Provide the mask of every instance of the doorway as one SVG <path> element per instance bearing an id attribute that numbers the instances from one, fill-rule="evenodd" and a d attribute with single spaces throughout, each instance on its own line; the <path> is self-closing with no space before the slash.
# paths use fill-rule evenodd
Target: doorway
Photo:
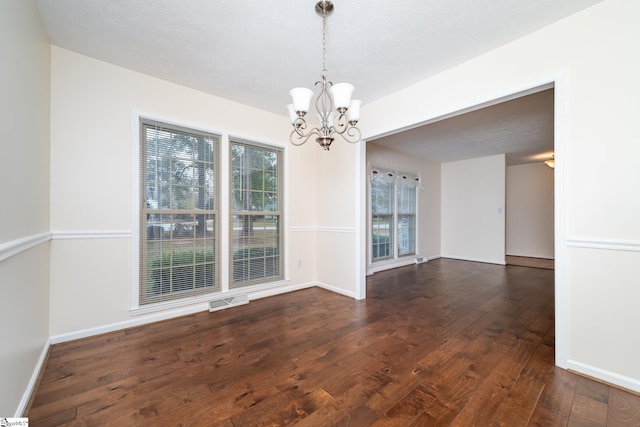
<path id="1" fill-rule="evenodd" d="M 556 337 L 556 364 L 561 367 L 566 367 L 566 305 L 564 273 L 564 185 L 563 150 L 564 146 L 563 135 L 563 114 L 564 82 L 560 76 L 552 81 L 539 85 L 532 85 L 527 89 L 503 96 L 499 96 L 480 104 L 459 109 L 438 117 L 430 118 L 414 125 L 377 135 L 367 136 L 366 140 L 370 143 L 386 138 L 403 138 L 409 136 L 418 128 L 493 106 L 549 90 L 552 92 L 553 108 L 551 114 L 553 123 L 552 130 L 552 148 L 539 155 L 554 153 L 556 166 L 554 170 L 554 178 L 553 182 L 554 196 L 553 228 L 554 232 L 553 243 L 555 263 L 555 290 L 554 297 L 555 301 Z M 359 192 L 359 240 L 362 245 L 358 255 L 360 259 L 361 272 L 356 293 L 364 297 L 366 293 L 365 267 L 367 262 L 366 255 L 369 242 L 365 238 L 367 232 L 366 207 L 366 189 L 367 151 L 366 144 L 362 144 L 363 148 L 357 151 L 357 161 L 359 173 L 358 178 L 360 182 L 358 186 Z"/>

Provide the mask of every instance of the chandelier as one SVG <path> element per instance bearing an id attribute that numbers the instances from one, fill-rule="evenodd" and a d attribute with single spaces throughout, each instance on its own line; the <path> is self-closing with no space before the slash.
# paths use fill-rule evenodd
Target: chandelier
<path id="1" fill-rule="evenodd" d="M 326 19 L 333 11 L 334 7 L 332 1 L 322 0 L 315 5 L 315 12 L 321 16 L 323 21 L 322 40 L 322 67 L 321 79 L 314 84 L 320 87 L 320 91 L 315 99 L 315 105 L 319 126 L 308 128 L 305 116 L 309 110 L 314 91 L 302 87 L 294 88 L 289 92 L 292 98 L 292 104 L 287 105 L 289 116 L 293 129 L 290 135 L 290 142 L 294 145 L 299 146 L 305 143 L 312 135 L 316 135 L 316 142 L 327 151 L 334 140 L 334 135 L 339 135 L 346 141 L 350 143 L 358 143 L 362 137 L 360 131 L 356 126 L 359 116 L 361 101 L 350 99 L 354 89 L 353 85 L 346 83 L 334 84 L 327 79 L 326 58 Z"/>

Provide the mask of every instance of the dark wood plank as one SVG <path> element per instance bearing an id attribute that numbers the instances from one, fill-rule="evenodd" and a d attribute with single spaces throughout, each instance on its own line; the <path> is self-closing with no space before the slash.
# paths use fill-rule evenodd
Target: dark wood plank
<path id="1" fill-rule="evenodd" d="M 585 425 L 640 426 L 640 397 L 554 367 L 553 271 L 515 266 L 504 266 L 440 259 L 423 264 L 381 272 L 368 278 L 368 299 L 359 302 L 316 287 L 252 302 L 246 305 L 213 313 L 205 312 L 52 346 L 26 416 L 37 426 L 80 425 L 201 426 L 292 425 L 308 426 L 429 425 L 443 426 L 527 425 L 546 426 Z"/>
<path id="2" fill-rule="evenodd" d="M 640 396 L 630 394 L 614 388 L 609 389 L 609 396 L 607 416 L 607 426 L 640 426 Z"/>
<path id="3" fill-rule="evenodd" d="M 577 375 L 571 373 L 556 367 L 552 367 L 551 374 L 547 377 L 544 389 L 537 406 L 531 418 L 530 425 L 543 427 L 555 425 L 562 426 L 567 425 L 571 413 L 573 400 L 575 396 Z"/>
<path id="4" fill-rule="evenodd" d="M 604 403 L 590 397 L 583 395 L 576 395 L 573 402 L 572 409 L 569 419 L 568 427 L 587 426 L 606 426 L 607 420 L 607 404 Z"/>

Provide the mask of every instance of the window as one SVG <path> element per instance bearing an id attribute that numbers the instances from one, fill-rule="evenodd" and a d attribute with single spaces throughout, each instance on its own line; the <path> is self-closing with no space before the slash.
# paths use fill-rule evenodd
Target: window
<path id="1" fill-rule="evenodd" d="M 402 172 L 397 172 L 389 169 L 374 167 L 371 172 L 370 194 L 371 198 L 371 253 L 372 262 L 382 261 L 416 254 L 416 222 L 417 190 L 418 176 Z"/>
<path id="2" fill-rule="evenodd" d="M 377 261 L 392 258 L 393 254 L 392 248 L 394 225 L 394 180 L 395 174 L 391 171 L 379 168 L 377 168 L 372 171 L 371 183 L 372 237 L 372 260 Z"/>
<path id="3" fill-rule="evenodd" d="M 282 189 L 282 151 L 277 149 L 243 141 L 232 141 L 230 149 L 231 161 L 231 184 L 230 263 L 230 287 L 235 288 L 270 281 L 283 279 L 283 259 L 281 255 L 282 241 L 282 210 L 283 206 Z"/>
<path id="4" fill-rule="evenodd" d="M 397 252 L 398 256 L 413 255 L 416 253 L 416 185 L 416 177 L 408 174 L 398 173 L 396 181 L 396 199 L 397 227 Z"/>
<path id="5" fill-rule="evenodd" d="M 220 290 L 218 254 L 218 169 L 217 165 L 219 137 L 211 134 L 164 124 L 141 118 L 140 135 L 140 251 L 139 301 L 141 305 L 213 292 Z"/>

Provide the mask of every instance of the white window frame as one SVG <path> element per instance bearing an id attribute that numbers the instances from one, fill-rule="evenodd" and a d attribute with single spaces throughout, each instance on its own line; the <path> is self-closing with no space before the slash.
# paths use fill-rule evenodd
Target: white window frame
<path id="1" fill-rule="evenodd" d="M 394 177 L 393 190 L 393 204 L 392 223 L 393 229 L 391 245 L 392 247 L 392 256 L 382 259 L 374 260 L 373 255 L 373 227 L 372 182 L 371 178 L 373 169 L 381 169 L 393 172 L 396 177 L 404 175 L 413 176 L 419 181 L 419 174 L 414 172 L 402 171 L 397 168 L 374 163 L 370 163 L 368 168 L 367 179 L 368 207 L 367 230 L 367 242 L 368 264 L 367 274 L 414 263 L 419 256 L 418 250 L 419 246 L 419 212 L 418 208 L 419 204 L 419 182 L 415 188 L 415 217 L 414 252 L 409 254 L 403 255 L 398 255 L 398 211 L 397 190 L 398 186 L 397 179 Z"/>
<path id="2" fill-rule="evenodd" d="M 143 283 L 139 280 L 138 303 L 144 307 L 164 304 L 170 301 L 187 299 L 221 292 L 221 285 L 219 268 L 220 260 L 220 197 L 219 193 L 220 175 L 219 167 L 221 138 L 218 134 L 146 118 L 140 116 L 139 123 L 138 194 L 138 203 L 134 206 L 138 211 L 138 231 L 136 237 L 138 248 L 134 253 L 138 256 L 139 266 L 138 278 L 147 280 L 147 275 L 166 278 L 157 284 L 163 287 L 170 286 L 169 292 L 150 296 L 143 300 Z M 150 190 L 145 187 L 146 155 L 142 151 L 149 142 L 145 138 L 145 128 L 166 134 L 188 135 L 213 140 L 212 157 L 207 159 L 201 159 L 188 151 L 189 157 L 183 157 L 179 153 L 161 154 L 159 158 L 174 164 L 174 162 L 186 166 L 182 172 L 187 180 L 182 183 L 171 178 L 169 187 L 160 187 Z M 199 195 L 197 200 L 190 200 L 194 195 L 180 200 L 194 203 L 192 207 L 174 205 L 171 194 L 183 188 L 191 193 L 205 183 L 194 181 L 191 171 L 198 164 L 210 164 L 213 170 L 212 181 L 213 199 L 207 200 L 200 199 L 204 194 Z M 148 256 L 150 260 L 159 260 L 162 267 L 148 270 L 139 263 Z M 174 265 L 175 255 L 190 255 L 191 263 Z M 152 255 L 147 252 L 150 247 L 160 248 L 161 256 Z M 213 225 L 212 233 L 208 231 L 209 220 L 204 221 L 208 215 L 212 215 Z M 162 193 L 161 188 L 167 188 L 168 192 L 161 207 Z M 149 218 L 156 218 L 156 226 L 149 229 Z M 205 229 L 198 232 L 200 225 Z M 190 138 L 184 142 L 192 143 Z M 183 285 L 186 289 L 180 290 Z M 152 190 L 154 194 L 147 193 Z"/>
<path id="3" fill-rule="evenodd" d="M 230 138 L 229 143 L 228 163 L 229 169 L 227 175 L 230 183 L 226 186 L 229 190 L 228 226 L 230 238 L 228 248 L 229 258 L 228 286 L 234 290 L 241 290 L 265 282 L 259 279 L 252 279 L 242 282 L 234 282 L 233 277 L 235 273 L 233 266 L 234 262 L 233 256 L 237 250 L 251 250 L 250 247 L 242 246 L 238 248 L 234 246 L 232 228 L 232 223 L 234 215 L 247 216 L 259 216 L 278 215 L 278 233 L 277 237 L 278 245 L 278 275 L 268 276 L 264 280 L 273 281 L 280 281 L 285 279 L 285 262 L 286 257 L 285 238 L 285 221 L 284 208 L 286 204 L 284 188 L 284 151 L 281 147 L 255 142 L 251 140 L 239 138 Z M 274 211 L 262 210 L 234 210 L 232 199 L 233 195 L 232 158 L 232 147 L 235 144 L 253 148 L 274 151 L 277 157 L 277 203 L 278 209 Z M 264 253 L 262 257 L 254 258 L 254 262 L 261 259 L 264 264 L 271 258 Z M 251 257 L 244 262 L 251 263 Z"/>
<path id="4" fill-rule="evenodd" d="M 132 143 L 131 186 L 131 246 L 130 315 L 136 316 L 174 309 L 173 313 L 187 314 L 208 309 L 208 302 L 213 298 L 229 297 L 240 294 L 255 293 L 260 296 L 275 295 L 281 292 L 276 289 L 289 285 L 290 267 L 288 257 L 289 239 L 288 216 L 288 181 L 287 176 L 288 152 L 289 146 L 283 143 L 262 140 L 254 136 L 232 135 L 227 131 L 212 128 L 201 124 L 182 121 L 178 122 L 170 118 L 139 110 L 133 110 L 131 117 L 131 139 Z M 215 293 L 167 301 L 160 303 L 140 305 L 139 296 L 139 277 L 140 269 L 138 252 L 140 243 L 139 233 L 140 197 L 140 119 L 162 122 L 169 125 L 209 133 L 220 136 L 218 171 L 220 247 L 219 268 L 221 290 Z M 283 279 L 234 289 L 229 288 L 229 229 L 228 225 L 230 218 L 230 184 L 229 180 L 230 172 L 230 139 L 249 141 L 254 141 L 258 144 L 282 150 L 281 158 L 282 162 L 281 166 L 283 187 L 282 192 L 285 203 L 282 209 L 283 221 L 282 225 L 281 252 L 283 259 Z M 160 314 L 159 318 L 167 318 L 170 314 Z"/>

